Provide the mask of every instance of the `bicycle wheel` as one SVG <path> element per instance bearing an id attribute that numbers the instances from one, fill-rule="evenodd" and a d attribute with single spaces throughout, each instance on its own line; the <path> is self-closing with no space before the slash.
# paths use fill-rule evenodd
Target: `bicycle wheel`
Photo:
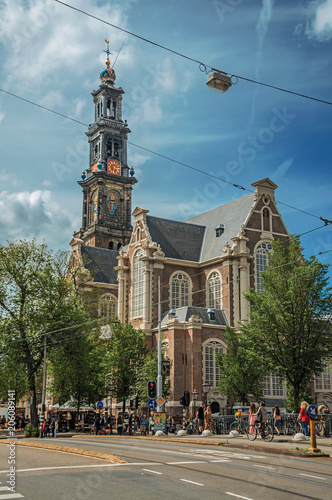
<path id="1" fill-rule="evenodd" d="M 253 425 L 249 425 L 248 429 L 247 436 L 250 441 L 254 441 L 256 439 L 258 431 L 257 427 Z"/>
<path id="2" fill-rule="evenodd" d="M 240 434 L 241 434 L 241 429 L 240 425 L 236 422 L 233 422 L 230 426 L 230 432 L 235 430 L 236 431 Z"/>
<path id="3" fill-rule="evenodd" d="M 266 424 L 261 433 L 262 437 L 265 441 L 270 442 L 273 440 L 274 436 L 273 426 L 270 424 Z"/>
<path id="4" fill-rule="evenodd" d="M 187 434 L 191 435 L 194 434 L 194 426 L 191 424 L 187 426 L 186 430 Z"/>
<path id="5" fill-rule="evenodd" d="M 324 437 L 325 431 L 325 429 L 322 423 L 318 421 L 316 421 L 315 425 L 316 431 L 316 435 L 319 437 Z"/>
<path id="6" fill-rule="evenodd" d="M 214 422 L 212 422 L 211 431 L 213 434 L 217 434 L 217 424 L 214 420 Z"/>
<path id="7" fill-rule="evenodd" d="M 297 433 L 303 433 L 303 429 L 300 423 L 301 422 L 295 422 L 294 425 L 294 431 L 295 435 Z"/>

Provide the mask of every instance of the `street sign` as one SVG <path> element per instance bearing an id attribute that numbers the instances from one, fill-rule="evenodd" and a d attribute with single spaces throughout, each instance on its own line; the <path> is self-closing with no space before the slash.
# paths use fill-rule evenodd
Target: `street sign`
<path id="1" fill-rule="evenodd" d="M 164 361 L 166 360 L 162 361 L 162 375 L 165 376 L 170 376 L 170 361 Z"/>
<path id="2" fill-rule="evenodd" d="M 102 401 L 98 401 L 96 405 L 99 410 L 101 410 L 103 407 L 103 402 Z"/>
<path id="3" fill-rule="evenodd" d="M 162 407 L 161 406 L 166 403 L 165 399 L 161 396 L 159 396 L 156 401 L 158 405 L 158 406 Z"/>
<path id="4" fill-rule="evenodd" d="M 307 407 L 307 413 L 311 419 L 315 419 L 317 417 L 318 413 L 318 407 L 312 404 Z"/>
<path id="5" fill-rule="evenodd" d="M 157 405 L 157 403 L 155 399 L 150 399 L 147 404 L 148 404 L 148 407 L 153 410 L 156 409 Z"/>

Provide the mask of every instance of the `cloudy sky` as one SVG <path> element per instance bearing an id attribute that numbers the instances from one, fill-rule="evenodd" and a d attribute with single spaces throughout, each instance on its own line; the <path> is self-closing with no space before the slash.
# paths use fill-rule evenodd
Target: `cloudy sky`
<path id="1" fill-rule="evenodd" d="M 290 233 L 303 233 L 322 225 L 319 217 L 331 219 L 331 125 L 332 106 L 255 84 L 242 79 L 223 95 L 211 92 L 206 85 L 206 75 L 196 63 L 173 54 L 51 0 L 0 0 L 0 36 L 1 88 L 87 124 L 93 121 L 93 103 L 90 93 L 99 86 L 99 71 L 105 66 L 104 39 L 109 37 L 112 63 L 121 48 L 115 66 L 117 77 L 116 84 L 125 90 L 123 109 L 131 131 L 128 141 L 250 190 L 253 182 L 269 176 L 279 187 L 276 192 L 278 206 Z M 332 54 L 332 0 L 144 0 L 68 0 L 69 4 L 122 28 L 223 71 L 331 102 Z M 81 227 L 82 191 L 76 182 L 88 164 L 86 127 L 0 92 L 0 241 L 37 237 L 39 241 L 45 240 L 53 250 L 67 248 L 73 232 Z M 133 206 L 147 207 L 152 215 L 183 220 L 247 194 L 231 185 L 129 145 L 129 165 L 134 165 L 139 183 L 134 187 Z M 332 225 L 302 236 L 301 240 L 307 256 L 332 249 Z M 332 263 L 332 253 L 320 256 L 323 262 Z"/>

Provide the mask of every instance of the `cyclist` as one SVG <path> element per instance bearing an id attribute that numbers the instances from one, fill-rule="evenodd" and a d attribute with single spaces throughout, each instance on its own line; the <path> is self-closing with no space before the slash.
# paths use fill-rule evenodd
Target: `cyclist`
<path id="1" fill-rule="evenodd" d="M 265 402 L 263 401 L 261 401 L 257 412 L 252 415 L 255 416 L 256 416 L 256 421 L 259 425 L 261 428 L 263 423 L 263 425 L 266 425 L 267 421 L 267 411 L 265 407 Z"/>

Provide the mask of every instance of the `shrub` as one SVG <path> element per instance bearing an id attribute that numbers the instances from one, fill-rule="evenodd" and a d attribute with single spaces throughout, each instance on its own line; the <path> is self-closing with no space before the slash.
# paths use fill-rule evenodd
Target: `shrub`
<path id="1" fill-rule="evenodd" d="M 30 421 L 25 427 L 24 430 L 24 434 L 26 438 L 33 437 L 39 437 L 39 431 L 38 427 L 34 427 Z"/>

